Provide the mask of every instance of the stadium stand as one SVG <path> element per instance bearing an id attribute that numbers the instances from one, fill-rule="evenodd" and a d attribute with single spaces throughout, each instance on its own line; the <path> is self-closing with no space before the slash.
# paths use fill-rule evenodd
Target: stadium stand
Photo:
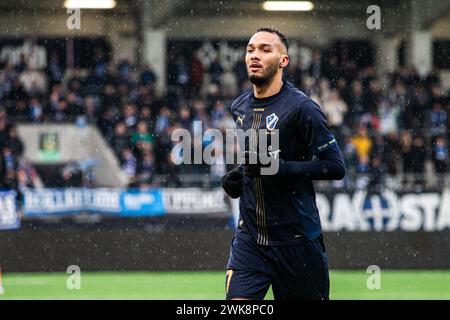
<path id="1" fill-rule="evenodd" d="M 236 93 L 249 88 L 250 84 L 245 78 L 245 65 L 238 63 L 232 72 L 225 73 L 220 64 L 215 60 L 206 71 L 196 57 L 185 57 L 179 53 L 174 53 L 168 64 L 169 93 L 161 97 L 155 89 L 156 75 L 149 66 L 136 66 L 124 59 L 116 65 L 105 63 L 103 51 L 97 50 L 92 68 L 63 70 L 57 54 L 52 55 L 48 68 L 44 71 L 34 70 L 21 61 L 14 65 L 6 63 L 1 67 L 0 76 L 2 155 L 1 179 L 4 186 L 30 185 L 36 173 L 21 157 L 23 147 L 15 129 L 15 122 L 95 124 L 99 128 L 120 162 L 121 168 L 131 180 L 131 186 L 162 185 L 180 185 L 178 174 L 185 174 L 197 181 L 196 175 L 212 173 L 213 179 L 225 171 L 224 165 L 217 164 L 215 168 L 205 165 L 178 167 L 173 165 L 170 155 L 173 144 L 169 136 L 175 128 L 193 129 L 194 121 L 202 120 L 203 129 L 216 128 L 223 130 L 233 127 L 233 121 L 227 109 Z M 321 106 L 342 149 L 350 174 L 343 185 L 374 184 L 387 177 L 396 177 L 413 185 L 423 186 L 423 177 L 435 174 L 441 177 L 446 173 L 449 159 L 448 142 L 448 120 L 449 96 L 443 90 L 435 71 L 421 78 L 413 68 L 401 67 L 385 79 L 377 77 L 372 65 L 358 67 L 356 62 L 346 57 L 345 50 L 339 54 L 317 51 L 309 68 L 305 70 L 297 63 L 290 66 L 285 78 L 301 88 Z M 370 182 L 350 180 L 359 175 L 371 175 Z M 436 183 L 445 183 L 442 178 Z"/>

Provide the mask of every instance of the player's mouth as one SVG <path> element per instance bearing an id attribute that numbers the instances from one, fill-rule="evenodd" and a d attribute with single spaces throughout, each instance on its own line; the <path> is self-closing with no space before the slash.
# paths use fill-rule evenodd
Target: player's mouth
<path id="1" fill-rule="evenodd" d="M 261 65 L 257 63 L 251 63 L 249 66 L 250 71 L 255 72 L 256 72 L 260 69 L 262 69 L 262 65 Z"/>

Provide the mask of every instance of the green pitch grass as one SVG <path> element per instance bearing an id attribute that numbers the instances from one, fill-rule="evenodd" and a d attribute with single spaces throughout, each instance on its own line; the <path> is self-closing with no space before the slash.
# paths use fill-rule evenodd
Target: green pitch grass
<path id="1" fill-rule="evenodd" d="M 217 272 L 85 272 L 81 274 L 81 290 L 70 290 L 65 286 L 69 275 L 65 273 L 4 273 L 3 280 L 4 294 L 0 295 L 0 299 L 120 299 L 170 299 L 179 300 L 214 299 L 224 299 L 224 292 L 225 272 Z M 373 290 L 367 289 L 367 280 L 370 275 L 362 271 L 334 271 L 330 272 L 331 288 L 330 299 L 450 299 L 450 270 L 416 271 L 393 271 L 381 270 L 381 288 Z M 273 295 L 270 290 L 265 299 L 273 299 Z"/>

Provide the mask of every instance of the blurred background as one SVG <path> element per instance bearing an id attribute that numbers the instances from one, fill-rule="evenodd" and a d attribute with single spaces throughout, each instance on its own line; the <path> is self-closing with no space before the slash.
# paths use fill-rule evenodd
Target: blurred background
<path id="1" fill-rule="evenodd" d="M 120 283 L 83 296 L 89 298 L 223 298 L 224 273 L 237 217 L 237 202 L 227 197 L 220 187 L 220 177 L 234 166 L 220 161 L 212 164 L 176 165 L 170 154 L 174 145 L 170 137 L 174 129 L 201 130 L 234 128 L 234 121 L 227 109 L 240 93 L 250 87 L 243 58 L 249 37 L 261 26 L 274 26 L 290 38 L 290 62 L 284 77 L 320 104 L 345 158 L 348 174 L 342 181 L 316 182 L 317 200 L 323 226 L 336 298 L 450 298 L 450 194 L 449 185 L 450 1 L 343 1 L 315 0 L 287 4 L 258 1 L 175 0 L 159 1 L 150 0 L 32 1 L 17 0 L 0 2 L 0 266 L 4 273 L 5 298 L 53 298 L 66 297 L 65 279 L 68 266 L 75 265 L 86 272 L 110 272 L 106 282 L 138 272 L 136 283 L 148 283 L 147 287 L 122 291 Z M 394 284 L 381 293 L 365 288 L 366 269 L 372 264 L 388 270 Z M 189 295 L 192 286 L 169 291 L 167 279 L 176 279 L 177 286 L 187 279 L 204 284 L 198 295 Z M 216 142 L 209 135 L 195 142 L 204 148 Z M 154 282 L 154 270 L 161 281 L 155 292 L 147 292 Z M 62 274 L 61 278 L 44 277 L 41 272 Z"/>

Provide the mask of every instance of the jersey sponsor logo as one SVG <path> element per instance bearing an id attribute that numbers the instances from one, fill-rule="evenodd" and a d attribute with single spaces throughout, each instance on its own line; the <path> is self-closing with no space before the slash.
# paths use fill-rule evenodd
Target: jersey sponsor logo
<path id="1" fill-rule="evenodd" d="M 318 149 L 317 147 L 318 151 L 322 151 L 323 150 L 333 143 L 337 141 L 333 138 L 332 140 L 323 145 L 318 147 Z"/>
<path id="2" fill-rule="evenodd" d="M 272 113 L 272 114 L 266 117 L 266 128 L 270 131 L 274 129 L 279 119 L 279 117 L 274 113 Z"/>
<path id="3" fill-rule="evenodd" d="M 243 120 L 245 117 L 245 115 L 242 116 L 242 117 L 238 115 L 237 118 L 237 122 L 240 122 L 241 127 L 243 124 Z"/>

